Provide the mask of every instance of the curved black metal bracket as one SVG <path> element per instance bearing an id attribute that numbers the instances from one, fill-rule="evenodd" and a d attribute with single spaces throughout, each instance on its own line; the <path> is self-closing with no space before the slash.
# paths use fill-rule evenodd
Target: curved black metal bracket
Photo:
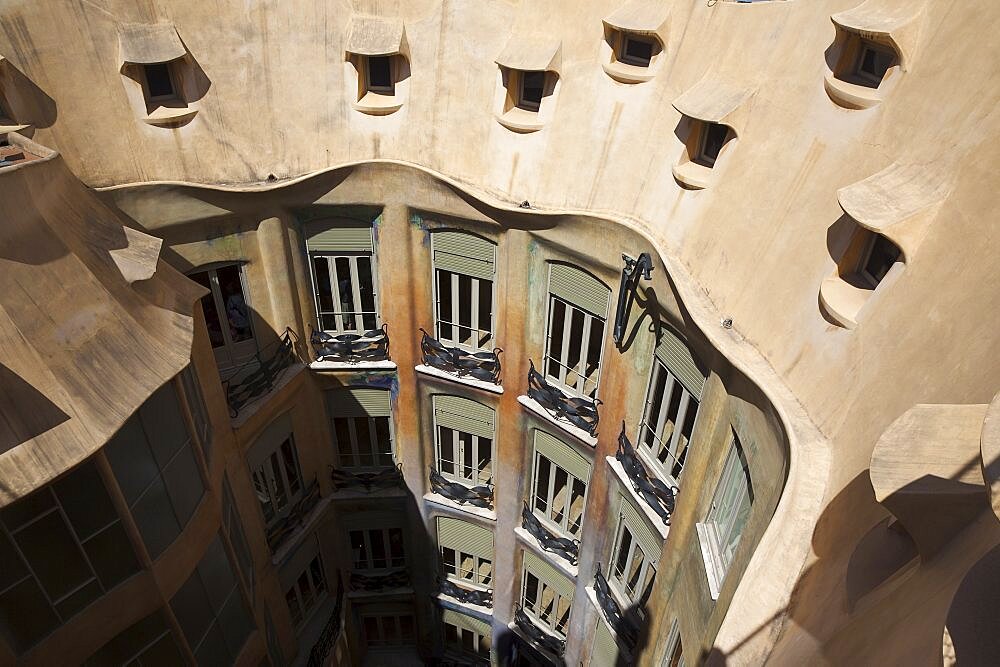
<path id="1" fill-rule="evenodd" d="M 635 300 L 640 277 L 650 281 L 653 268 L 651 258 L 648 253 L 641 253 L 637 260 L 626 255 L 622 255 L 625 264 L 622 271 L 615 322 L 613 332 L 613 338 L 616 345 L 620 349 L 631 308 Z"/>

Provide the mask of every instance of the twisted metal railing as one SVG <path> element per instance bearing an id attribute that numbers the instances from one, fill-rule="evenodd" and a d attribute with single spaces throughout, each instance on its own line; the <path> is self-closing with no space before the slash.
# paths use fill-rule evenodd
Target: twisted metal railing
<path id="1" fill-rule="evenodd" d="M 351 589 L 355 591 L 376 592 L 397 589 L 406 588 L 410 586 L 410 578 L 406 569 L 379 575 L 367 575 L 359 573 L 352 573 L 350 576 L 350 583 Z"/>
<path id="2" fill-rule="evenodd" d="M 671 517 L 675 507 L 676 497 L 679 490 L 676 486 L 670 487 L 655 477 L 650 476 L 632 444 L 628 439 L 625 432 L 625 424 L 623 420 L 622 430 L 619 436 L 616 458 L 621 464 L 634 490 L 660 518 L 664 525 L 669 526 Z"/>
<path id="3" fill-rule="evenodd" d="M 422 333 L 421 344 L 421 351 L 424 364 L 460 377 L 468 376 L 478 380 L 499 385 L 502 367 L 500 360 L 501 348 L 495 348 L 491 351 L 471 352 L 458 347 L 447 347 L 423 329 L 419 328 Z"/>
<path id="4" fill-rule="evenodd" d="M 579 540 L 559 537 L 550 532 L 531 510 L 526 502 L 523 505 L 522 516 L 523 526 L 539 543 L 542 549 L 560 556 L 568 561 L 573 565 L 577 564 L 579 549 Z"/>
<path id="5" fill-rule="evenodd" d="M 463 603 L 492 608 L 493 604 L 493 589 L 488 589 L 485 591 L 481 590 L 467 589 L 461 587 L 444 577 L 438 577 L 438 588 L 440 593 L 455 599 Z"/>
<path id="6" fill-rule="evenodd" d="M 374 472 L 354 472 L 330 466 L 330 475 L 335 491 L 358 488 L 364 490 L 365 493 L 371 493 L 375 490 L 403 486 L 403 476 L 400 463 L 396 467 L 388 468 Z"/>
<path id="7" fill-rule="evenodd" d="M 267 541 L 273 553 L 278 551 L 285 540 L 298 529 L 304 527 L 306 519 L 320 500 L 318 480 L 314 479 L 300 499 L 293 506 L 286 516 L 267 529 L 266 535 Z"/>
<path id="8" fill-rule="evenodd" d="M 621 608 L 611 593 L 609 585 L 601 570 L 601 566 L 599 562 L 595 574 L 595 592 L 598 603 L 605 617 L 616 633 L 624 648 L 631 653 L 634 649 L 638 640 L 639 628 L 633 621 L 624 615 Z"/>
<path id="9" fill-rule="evenodd" d="M 528 396 L 539 404 L 557 419 L 564 420 L 585 431 L 592 437 L 596 437 L 599 420 L 599 414 L 597 408 L 602 402 L 598 399 L 592 399 L 568 396 L 558 388 L 551 385 L 546 381 L 545 377 L 536 370 L 532 360 L 529 360 L 530 365 L 528 377 Z"/>
<path id="10" fill-rule="evenodd" d="M 338 639 L 341 631 L 343 606 L 345 594 L 345 588 L 342 580 L 338 574 L 338 587 L 335 599 L 335 605 L 318 639 L 311 649 L 307 663 L 307 667 L 321 667 Z"/>
<path id="11" fill-rule="evenodd" d="M 313 330 L 310 336 L 310 342 L 314 351 L 316 361 L 327 361 L 342 362 L 354 364 L 364 361 L 389 361 L 389 338 L 387 332 L 387 324 L 384 323 L 381 328 L 360 333 L 329 334 L 325 332 Z"/>
<path id="12" fill-rule="evenodd" d="M 431 465 L 429 477 L 433 492 L 443 496 L 459 504 L 469 504 L 485 508 L 493 508 L 493 485 L 482 485 L 470 487 L 448 480 Z"/>
<path id="13" fill-rule="evenodd" d="M 562 656 L 565 650 L 566 642 L 555 637 L 544 631 L 535 624 L 525 613 L 519 605 L 515 611 L 514 621 L 519 630 L 534 644 L 551 653 L 557 656 Z"/>
<path id="14" fill-rule="evenodd" d="M 290 328 L 286 328 L 277 341 L 263 350 L 258 351 L 254 359 L 227 370 L 222 382 L 227 398 L 231 418 L 236 418 L 243 407 L 255 399 L 270 392 L 274 387 L 281 375 L 296 359 L 294 344 L 298 339 L 295 333 Z"/>

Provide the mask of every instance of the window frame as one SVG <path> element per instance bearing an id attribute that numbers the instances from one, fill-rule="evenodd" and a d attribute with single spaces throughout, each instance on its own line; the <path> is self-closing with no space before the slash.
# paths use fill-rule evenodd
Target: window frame
<path id="1" fill-rule="evenodd" d="M 260 462 L 250 467 L 250 476 L 266 528 L 269 529 L 288 516 L 297 503 L 305 494 L 307 486 L 303 475 L 293 432 L 289 432 L 286 436 L 278 441 L 276 445 L 267 449 L 267 453 L 261 458 Z M 298 490 L 292 494 L 290 480 L 286 474 L 282 474 L 282 482 L 286 491 L 286 500 L 282 508 L 277 507 L 277 489 L 274 476 L 276 472 L 285 473 L 287 468 L 285 458 L 281 451 L 287 442 L 292 456 L 293 472 L 297 473 Z M 268 520 L 260 496 L 262 490 L 258 483 L 259 473 L 264 485 L 264 491 L 268 494 L 273 512 L 273 516 Z M 279 466 L 279 471 L 274 471 L 271 462 L 275 458 Z M 270 476 L 266 473 L 270 469 Z"/>
<path id="2" fill-rule="evenodd" d="M 364 471 L 377 471 L 396 466 L 396 455 L 394 425 L 391 416 L 369 416 L 334 416 L 330 417 L 334 447 L 337 455 L 338 467 L 345 470 Z M 362 457 L 370 454 L 362 451 L 358 436 L 356 420 L 367 419 L 371 449 L 372 465 L 364 465 L 360 463 Z M 385 420 L 389 436 L 388 451 L 380 451 L 378 420 Z M 347 425 L 350 451 L 346 452 L 340 440 L 339 431 L 337 427 L 337 420 L 346 420 Z M 387 464 L 377 463 L 378 459 L 387 454 L 391 459 L 391 463 Z M 344 460 L 349 457 L 354 463 L 345 466 Z"/>
<path id="3" fill-rule="evenodd" d="M 443 643 L 446 654 L 449 653 L 462 657 L 473 657 L 479 660 L 489 661 L 492 649 L 492 635 L 484 635 L 468 628 L 458 626 L 442 619 L 443 633 Z M 474 650 L 470 650 L 463 645 L 461 640 L 465 632 L 471 633 L 474 638 L 474 645 L 478 648 Z M 455 635 L 460 640 L 456 643 L 449 642 L 449 628 L 456 630 Z M 485 639 L 488 645 L 484 656 L 483 649 L 483 640 Z"/>
<path id="4" fill-rule="evenodd" d="M 663 659 L 661 663 L 661 667 L 684 667 L 685 663 L 683 653 L 683 647 L 679 624 L 679 619 L 675 618 L 671 624 Z"/>
<path id="5" fill-rule="evenodd" d="M 435 461 L 437 470 L 447 479 L 470 487 L 493 484 L 494 450 L 495 438 L 486 438 L 438 424 L 435 417 L 433 425 L 435 433 Z M 447 472 L 442 464 L 444 460 L 442 447 L 444 440 L 442 431 L 450 431 L 452 435 L 452 445 L 456 460 L 451 462 L 452 469 L 457 472 Z M 463 434 L 470 439 L 468 446 L 471 450 L 474 464 L 471 469 L 471 477 L 467 478 L 456 471 L 466 468 L 464 455 L 466 444 L 462 439 Z M 489 477 L 486 481 L 481 479 L 480 456 L 485 447 L 489 455 L 487 460 L 488 464 Z"/>
<path id="6" fill-rule="evenodd" d="M 542 453 L 536 447 L 533 451 L 532 472 L 530 482 L 529 494 L 531 499 L 530 506 L 531 511 L 536 518 L 554 534 L 571 539 L 580 539 L 586 514 L 586 504 L 589 487 L 588 480 L 580 479 Z M 549 514 L 550 509 L 554 507 L 556 470 L 562 471 L 567 476 L 566 497 L 563 503 L 563 520 L 557 523 Z M 539 458 L 544 458 L 548 463 L 550 471 L 545 500 L 546 510 L 538 509 L 538 498 L 537 492 L 539 477 Z M 572 502 L 574 495 L 574 481 L 583 485 L 582 507 L 577 529 L 574 533 L 570 528 L 570 522 Z"/>
<path id="7" fill-rule="evenodd" d="M 194 276 L 204 273 L 208 276 L 210 294 L 201 298 L 211 298 L 220 326 L 223 343 L 219 347 L 212 346 L 217 365 L 223 370 L 255 358 L 258 351 L 258 340 L 255 330 L 253 305 L 246 276 L 245 262 L 220 262 L 206 265 L 186 273 L 188 278 L 194 280 Z M 232 266 L 237 269 L 242 299 L 247 310 L 247 321 L 250 336 L 247 340 L 233 341 L 231 333 L 227 325 L 229 323 L 227 307 L 223 299 L 218 271 Z"/>
<path id="8" fill-rule="evenodd" d="M 637 537 L 628 527 L 623 515 L 620 511 L 619 518 L 615 536 L 611 558 L 609 564 L 607 579 L 613 592 L 618 598 L 623 607 L 630 608 L 634 606 L 639 609 L 647 588 L 653 585 L 657 571 L 658 562 L 642 550 Z M 640 590 L 632 590 L 624 578 L 632 571 L 632 566 L 637 553 L 642 559 L 639 571 L 638 582 L 645 582 L 645 587 Z M 629 535 L 628 553 L 626 554 L 623 572 L 618 571 L 624 535 L 627 530 Z"/>
<path id="9" fill-rule="evenodd" d="M 602 369 L 604 345 L 607 334 L 607 319 L 593 313 L 562 298 L 549 290 L 546 319 L 545 349 L 543 358 L 544 370 L 544 378 L 573 396 L 593 400 L 597 399 Z M 566 366 L 571 350 L 573 311 L 579 311 L 584 318 L 580 339 L 579 361 L 576 367 Z M 591 376 L 583 375 L 590 351 L 591 341 L 591 330 L 595 320 L 601 322 L 602 328 L 595 367 Z M 561 303 L 564 308 L 560 355 L 558 359 L 552 356 L 551 349 L 553 338 L 553 322 L 555 318 L 556 302 Z M 560 371 L 560 376 L 554 376 L 549 373 L 549 361 L 555 362 Z M 573 372 L 579 378 L 575 385 L 568 384 L 565 379 Z M 589 394 L 586 390 L 589 381 L 593 382 L 593 389 Z"/>
<path id="10" fill-rule="evenodd" d="M 487 559 L 477 555 L 460 551 L 451 547 L 447 547 L 439 544 L 438 549 L 441 571 L 449 581 L 461 586 L 483 591 L 492 589 L 494 578 L 494 567 L 495 559 Z M 462 573 L 464 569 L 462 565 L 463 556 L 473 560 L 472 578 L 465 577 Z M 445 550 L 454 552 L 456 559 L 452 570 L 445 556 Z M 482 571 L 483 563 L 487 563 L 489 567 L 488 581 L 483 581 L 484 577 Z"/>
<path id="11" fill-rule="evenodd" d="M 361 637 L 365 647 L 369 650 L 376 650 L 404 646 L 413 646 L 417 644 L 418 638 L 418 632 L 416 622 L 416 615 L 412 609 L 378 609 L 362 608 L 359 613 Z M 392 618 L 398 632 L 398 641 L 393 641 L 386 639 L 384 619 Z M 365 620 L 369 618 L 377 619 L 376 623 L 379 631 L 379 637 L 377 643 L 372 643 L 368 633 Z M 410 617 L 413 634 L 408 638 L 403 636 L 403 625 L 400 620 L 404 617 Z"/>
<path id="12" fill-rule="evenodd" d="M 181 99 L 178 82 L 179 74 L 174 66 L 175 60 L 161 63 L 143 63 L 141 66 L 143 91 L 147 102 L 152 103 L 166 102 Z M 171 92 L 167 94 L 153 95 L 149 81 L 148 68 L 157 66 L 162 66 L 166 70 L 167 78 L 171 87 Z"/>
<path id="13" fill-rule="evenodd" d="M 297 633 L 301 632 L 315 615 L 329 595 L 329 588 L 321 554 L 317 551 L 298 575 L 290 587 L 284 591 L 286 603 L 292 618 L 293 626 Z M 299 589 L 304 577 L 312 598 L 307 601 L 303 601 L 303 592 Z M 298 609 L 299 621 L 295 621 L 296 613 L 291 606 L 293 598 Z M 314 564 L 319 573 L 319 580 L 317 584 Z"/>
<path id="14" fill-rule="evenodd" d="M 695 162 L 709 168 L 714 168 L 729 138 L 730 128 L 725 124 L 706 121 L 700 121 L 701 126 L 698 141 L 698 145 Z M 707 151 L 709 139 L 714 128 L 722 128 L 724 131 L 719 149 L 714 156 L 710 155 Z"/>
<path id="15" fill-rule="evenodd" d="M 901 261 L 902 256 L 902 251 L 899 246 L 883 235 L 874 232 L 870 232 L 870 238 L 866 243 L 857 272 L 868 284 L 874 290 L 885 278 L 897 262 Z M 895 255 L 893 262 L 889 264 L 882 276 L 878 277 L 870 271 L 870 263 L 875 252 L 876 246 L 881 243 L 888 244 L 893 251 Z"/>
<path id="16" fill-rule="evenodd" d="M 310 277 L 312 281 L 312 295 L 316 316 L 316 325 L 319 330 L 332 335 L 351 333 L 361 334 L 367 331 L 378 329 L 381 325 L 379 293 L 378 267 L 375 252 L 359 251 L 314 251 L 308 251 Z M 344 311 L 341 302 L 336 261 L 340 258 L 348 259 L 352 291 L 352 296 L 355 301 L 355 307 L 363 305 L 361 296 L 360 275 L 357 260 L 361 258 L 368 258 L 371 276 L 372 303 L 374 311 L 360 310 Z M 332 300 L 337 309 L 332 311 L 321 310 L 320 296 L 315 263 L 317 259 L 325 259 Z M 336 329 L 328 329 L 324 327 L 324 316 L 333 318 L 341 326 Z M 355 320 L 355 328 L 344 328 L 344 315 L 352 315 Z M 369 330 L 365 325 L 364 320 L 366 315 L 374 316 L 374 326 Z"/>
<path id="17" fill-rule="evenodd" d="M 644 409 L 636 440 L 638 449 L 653 469 L 654 473 L 670 486 L 680 486 L 680 481 L 693 438 L 697 430 L 700 407 L 700 400 L 684 386 L 670 368 L 654 354 L 644 402 Z M 658 445 L 663 442 L 661 436 L 667 422 L 675 390 L 680 392 L 677 413 L 674 417 L 670 441 L 665 448 L 659 447 L 660 451 L 654 451 L 646 441 L 647 432 Z M 666 376 L 662 401 L 659 405 L 656 423 L 652 429 L 649 422 L 654 405 L 655 393 L 654 389 L 660 375 Z M 678 449 L 686 427 L 693 403 L 695 416 L 691 424 L 690 434 L 687 438 L 687 442 L 678 454 Z M 661 451 L 666 451 L 667 461 L 661 461 L 659 457 Z M 668 467 L 669 460 L 675 462 Z"/>
<path id="18" fill-rule="evenodd" d="M 856 60 L 852 69 L 852 74 L 866 84 L 875 88 L 879 87 L 889 70 L 894 66 L 898 58 L 896 53 L 890 48 L 872 41 L 859 37 Z M 881 76 L 863 70 L 865 57 L 869 51 L 876 60 L 880 56 L 888 56 L 889 63 Z"/>
<path id="19" fill-rule="evenodd" d="M 364 57 L 365 62 L 364 71 L 365 91 L 378 94 L 391 96 L 395 94 L 396 64 L 394 55 L 368 55 Z M 372 64 L 375 59 L 385 59 L 388 72 L 389 85 L 377 85 L 373 83 L 372 70 Z"/>
<path id="20" fill-rule="evenodd" d="M 648 68 L 652 65 L 656 43 L 654 39 L 645 37 L 625 31 L 621 31 L 620 35 L 618 61 L 631 66 L 644 68 Z M 648 58 L 638 58 L 628 53 L 628 47 L 631 42 L 641 43 L 649 46 L 650 54 Z"/>
<path id="21" fill-rule="evenodd" d="M 536 113 L 540 111 L 541 104 L 545 96 L 545 92 L 548 81 L 548 73 L 544 70 L 517 70 L 518 74 L 517 91 L 515 102 L 516 107 L 525 111 Z M 538 100 L 529 99 L 525 97 L 525 92 L 528 75 L 534 76 L 541 75 L 541 86 Z"/>
<path id="22" fill-rule="evenodd" d="M 731 431 L 730 446 L 714 490 L 704 521 L 696 525 L 702 544 L 703 557 L 713 599 L 717 599 L 743 536 L 752 511 L 754 502 L 753 483 L 745 451 L 734 431 Z M 746 514 L 733 541 L 731 537 L 741 514 Z M 735 502 L 721 502 L 726 497 L 735 497 Z M 719 518 L 720 508 L 725 508 L 727 514 Z M 729 542 L 723 541 L 724 536 L 730 537 Z M 720 528 L 722 522 L 729 524 Z M 740 493 L 744 488 L 747 493 Z"/>
<path id="23" fill-rule="evenodd" d="M 491 299 L 489 315 L 489 330 L 484 330 L 476 326 L 465 326 L 461 324 L 462 302 L 460 284 L 463 279 L 470 281 L 469 293 L 470 297 L 469 311 L 470 321 L 480 324 L 482 320 L 480 288 L 484 279 L 440 268 L 435 265 L 433 269 L 433 288 L 435 327 L 435 334 L 440 342 L 471 351 L 492 350 L 490 344 L 495 341 L 496 317 L 496 280 L 489 280 Z M 453 320 L 445 321 L 442 317 L 443 308 L 441 282 L 445 273 L 450 277 L 449 284 L 451 296 L 451 316 Z M 443 333 L 445 326 L 453 332 L 466 329 L 474 334 L 475 344 L 470 344 L 452 337 L 446 337 Z"/>
<path id="24" fill-rule="evenodd" d="M 388 526 L 351 527 L 347 527 L 347 540 L 349 551 L 349 561 L 351 565 L 352 572 L 371 574 L 380 574 L 398 571 L 407 568 L 407 557 L 406 532 L 399 526 Z M 382 542 L 384 549 L 382 560 L 386 561 L 386 567 L 374 567 L 376 556 L 372 544 L 371 533 L 376 531 L 382 532 Z M 365 552 L 365 567 L 358 567 L 359 561 L 355 558 L 353 537 L 351 533 L 362 532 Z M 398 558 L 400 564 L 392 564 L 396 558 L 392 556 L 390 531 L 398 531 L 400 536 L 401 554 Z"/>
<path id="25" fill-rule="evenodd" d="M 522 574 L 521 589 L 519 598 L 522 611 L 534 622 L 564 640 L 567 638 L 570 617 L 572 610 L 572 597 L 566 599 L 552 586 L 542 578 L 533 573 L 525 562 L 522 566 Z M 546 589 L 551 592 L 552 598 L 553 621 L 549 622 L 535 611 L 535 607 L 542 607 Z M 528 596 L 529 576 L 537 582 L 535 599 L 529 603 Z M 565 619 L 560 623 L 558 615 L 561 601 L 565 603 Z"/>

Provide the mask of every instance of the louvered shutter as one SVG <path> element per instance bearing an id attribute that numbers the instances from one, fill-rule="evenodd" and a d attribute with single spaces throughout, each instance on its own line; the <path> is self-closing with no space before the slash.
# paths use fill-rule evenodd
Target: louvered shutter
<path id="1" fill-rule="evenodd" d="M 442 615 L 442 621 L 460 628 L 466 629 L 486 637 L 491 637 L 491 628 L 489 624 L 481 620 L 457 612 L 450 609 L 444 609 Z"/>
<path id="2" fill-rule="evenodd" d="M 558 594 L 567 599 L 567 601 L 571 601 L 575 590 L 575 583 L 560 573 L 556 568 L 534 554 L 528 551 L 524 551 L 524 567 L 538 578 L 555 590 Z"/>
<path id="3" fill-rule="evenodd" d="M 307 249 L 311 252 L 333 253 L 356 252 L 373 252 L 372 226 L 368 224 L 328 223 L 311 223 L 306 225 L 305 232 Z"/>
<path id="4" fill-rule="evenodd" d="M 698 368 L 686 344 L 666 327 L 661 326 L 661 337 L 654 354 L 695 398 L 700 399 L 706 378 Z"/>
<path id="5" fill-rule="evenodd" d="M 493 280 L 495 272 L 495 245 L 491 242 L 468 233 L 452 232 L 436 232 L 431 235 L 435 268 L 462 274 L 481 279 Z"/>
<path id="6" fill-rule="evenodd" d="M 495 431 L 495 411 L 491 408 L 475 401 L 453 395 L 434 395 L 433 400 L 435 424 L 481 437 L 493 439 Z"/>
<path id="7" fill-rule="evenodd" d="M 591 667 L 614 667 L 617 663 L 617 659 L 619 651 L 617 644 L 611 632 L 606 623 L 599 619 L 597 625 L 591 655 L 590 663 Z"/>
<path id="8" fill-rule="evenodd" d="M 352 387 L 353 388 L 336 389 L 327 391 L 326 395 L 329 417 L 387 417 L 391 415 L 390 394 L 388 390 L 368 388 Z"/>
<path id="9" fill-rule="evenodd" d="M 447 517 L 437 517 L 438 546 L 452 549 L 492 561 L 494 560 L 494 540 L 492 530 L 458 519 Z"/>
<path id="10" fill-rule="evenodd" d="M 249 464 L 253 469 L 258 466 L 286 439 L 293 433 L 291 415 L 286 412 L 274 420 L 266 427 L 262 431 L 250 448 L 247 458 Z"/>
<path id="11" fill-rule="evenodd" d="M 586 484 L 589 483 L 591 468 L 590 461 L 570 446 L 547 433 L 536 429 L 534 440 L 535 449 L 544 456 L 557 465 L 561 467 L 575 477 Z"/>
<path id="12" fill-rule="evenodd" d="M 620 496 L 620 516 L 638 544 L 646 557 L 652 564 L 659 561 L 662 551 L 663 541 L 659 533 L 652 529 L 644 515 L 624 496 Z"/>
<path id="13" fill-rule="evenodd" d="M 578 269 L 562 264 L 550 264 L 549 289 L 550 293 L 574 305 L 602 318 L 607 320 L 610 298 L 610 290 L 602 283 L 592 276 Z"/>

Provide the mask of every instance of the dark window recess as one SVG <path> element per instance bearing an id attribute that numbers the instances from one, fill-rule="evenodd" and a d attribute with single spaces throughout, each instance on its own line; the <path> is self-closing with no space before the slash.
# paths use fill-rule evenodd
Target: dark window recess
<path id="1" fill-rule="evenodd" d="M 369 88 L 374 89 L 390 89 L 392 85 L 390 56 L 372 56 L 368 58 L 368 66 Z"/>
<path id="2" fill-rule="evenodd" d="M 622 60 L 628 64 L 643 67 L 648 67 L 652 58 L 653 44 L 649 41 L 626 37 L 624 50 Z"/>
<path id="3" fill-rule="evenodd" d="M 528 110 L 537 111 L 540 105 L 544 90 L 545 82 L 545 71 L 530 71 L 522 73 L 522 80 L 520 100 L 520 107 Z"/>
<path id="4" fill-rule="evenodd" d="M 149 95 L 151 98 L 170 97 L 174 96 L 175 92 L 173 82 L 171 78 L 169 65 L 166 63 L 159 63 L 155 64 L 149 64 L 144 66 Z"/>
<path id="5" fill-rule="evenodd" d="M 880 82 L 888 69 L 892 66 L 894 58 L 893 54 L 885 50 L 866 45 L 862 49 L 858 65 L 858 73 L 864 77 L 876 82 Z"/>
<path id="6" fill-rule="evenodd" d="M 863 270 L 871 282 L 873 287 L 878 285 L 888 272 L 894 263 L 898 260 L 901 253 L 900 249 L 887 238 L 879 235 L 874 240 Z"/>
<path id="7" fill-rule="evenodd" d="M 713 166 L 725 142 L 728 132 L 728 126 L 716 123 L 706 123 L 703 132 L 702 145 L 699 157 L 702 163 L 708 166 Z"/>

